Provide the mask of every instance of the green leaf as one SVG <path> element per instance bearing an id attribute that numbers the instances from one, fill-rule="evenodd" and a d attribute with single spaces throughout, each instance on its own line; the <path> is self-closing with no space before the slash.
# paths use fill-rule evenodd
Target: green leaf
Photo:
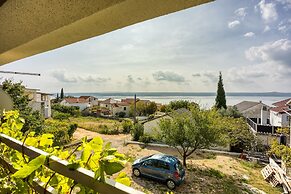
<path id="1" fill-rule="evenodd" d="M 25 178 L 27 177 L 40 167 L 40 166 L 44 164 L 46 159 L 46 156 L 42 155 L 41 155 L 36 158 L 32 160 L 27 164 L 25 165 L 19 170 L 12 175 L 13 177 L 18 178 Z"/>
<path id="2" fill-rule="evenodd" d="M 68 164 L 67 166 L 69 169 L 70 170 L 75 170 L 80 167 L 80 164 L 78 163 L 70 163 L 72 164 Z"/>
<path id="3" fill-rule="evenodd" d="M 120 171 L 124 168 L 124 165 L 119 161 L 112 161 L 114 162 L 105 161 L 104 164 L 104 171 L 105 171 L 107 175 L 111 175 L 116 173 Z"/>
<path id="4" fill-rule="evenodd" d="M 118 176 L 115 180 L 115 181 L 125 185 L 128 186 L 132 185 L 131 184 L 131 182 L 129 178 L 126 174 L 125 172 L 121 172 L 121 174 L 120 172 Z"/>

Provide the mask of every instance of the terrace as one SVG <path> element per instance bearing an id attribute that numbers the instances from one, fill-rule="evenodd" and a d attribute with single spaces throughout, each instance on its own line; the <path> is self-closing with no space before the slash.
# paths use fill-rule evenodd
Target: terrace
<path id="1" fill-rule="evenodd" d="M 140 22 L 195 6 L 212 1 L 210 0 L 171 0 L 166 3 L 161 0 L 143 0 L 139 1 L 131 0 L 122 0 L 108 1 L 104 0 L 90 1 L 83 1 L 81 0 L 72 2 L 68 0 L 60 1 L 55 0 L 51 1 L 39 1 L 35 0 L 29 1 L 0 0 L 0 25 L 2 29 L 0 32 L 0 66 L 28 57 L 65 46 L 79 41 L 100 35 Z M 81 168 L 72 171 L 68 167 L 68 161 L 60 159 L 51 155 L 45 165 L 46 167 L 87 187 L 99 193 L 114 193 L 118 194 L 129 193 L 143 193 L 109 179 L 105 179 L 105 182 L 96 181 L 94 177 L 94 172 Z M 48 156 L 49 154 L 39 149 L 26 145 L 20 141 L 1 133 L 0 138 L 1 146 L 5 145 L 22 153 L 32 159 L 41 155 Z M 46 185 L 47 184 L 34 177 L 32 185 L 33 189 L 38 193 L 58 193 L 55 189 Z M 12 172 L 16 172 L 16 169 L 8 159 L 1 156 L 0 161 L 1 165 Z M 0 103 L 7 103 L 2 101 Z"/>

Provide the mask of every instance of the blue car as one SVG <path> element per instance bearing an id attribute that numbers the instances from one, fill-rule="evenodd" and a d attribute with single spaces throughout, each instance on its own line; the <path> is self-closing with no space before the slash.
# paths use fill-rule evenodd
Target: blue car
<path id="1" fill-rule="evenodd" d="M 169 189 L 173 189 L 184 181 L 185 177 L 185 169 L 183 168 L 181 163 L 176 157 L 168 155 L 160 154 L 157 154 L 149 156 L 136 160 L 132 165 L 132 171 L 134 176 L 138 177 L 142 175 L 147 177 L 150 178 L 165 182 L 167 186 Z"/>

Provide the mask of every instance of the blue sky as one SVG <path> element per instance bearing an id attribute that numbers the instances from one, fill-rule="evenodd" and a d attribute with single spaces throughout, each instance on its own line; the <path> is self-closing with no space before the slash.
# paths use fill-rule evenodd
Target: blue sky
<path id="1" fill-rule="evenodd" d="M 21 79 L 28 88 L 37 88 L 49 92 L 58 92 L 62 87 L 67 92 L 108 92 L 113 91 L 128 92 L 149 91 L 206 92 L 216 92 L 218 73 L 222 71 L 226 92 L 265 92 L 270 91 L 291 92 L 291 0 L 217 0 L 217 1 L 164 16 L 131 26 L 100 36 L 86 40 L 51 51 L 14 62 L 0 67 L 0 70 L 9 70 L 41 73 L 41 77 L 0 74 L 1 79 L 12 78 L 17 81 Z"/>

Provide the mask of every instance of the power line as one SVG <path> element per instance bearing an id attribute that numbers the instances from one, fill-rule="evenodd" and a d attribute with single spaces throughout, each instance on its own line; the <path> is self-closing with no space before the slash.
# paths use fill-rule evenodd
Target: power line
<path id="1" fill-rule="evenodd" d="M 25 75 L 42 76 L 40 75 L 42 74 L 36 73 L 31 73 L 21 72 L 7 71 L 0 71 L 0 73 L 16 74 Z"/>

